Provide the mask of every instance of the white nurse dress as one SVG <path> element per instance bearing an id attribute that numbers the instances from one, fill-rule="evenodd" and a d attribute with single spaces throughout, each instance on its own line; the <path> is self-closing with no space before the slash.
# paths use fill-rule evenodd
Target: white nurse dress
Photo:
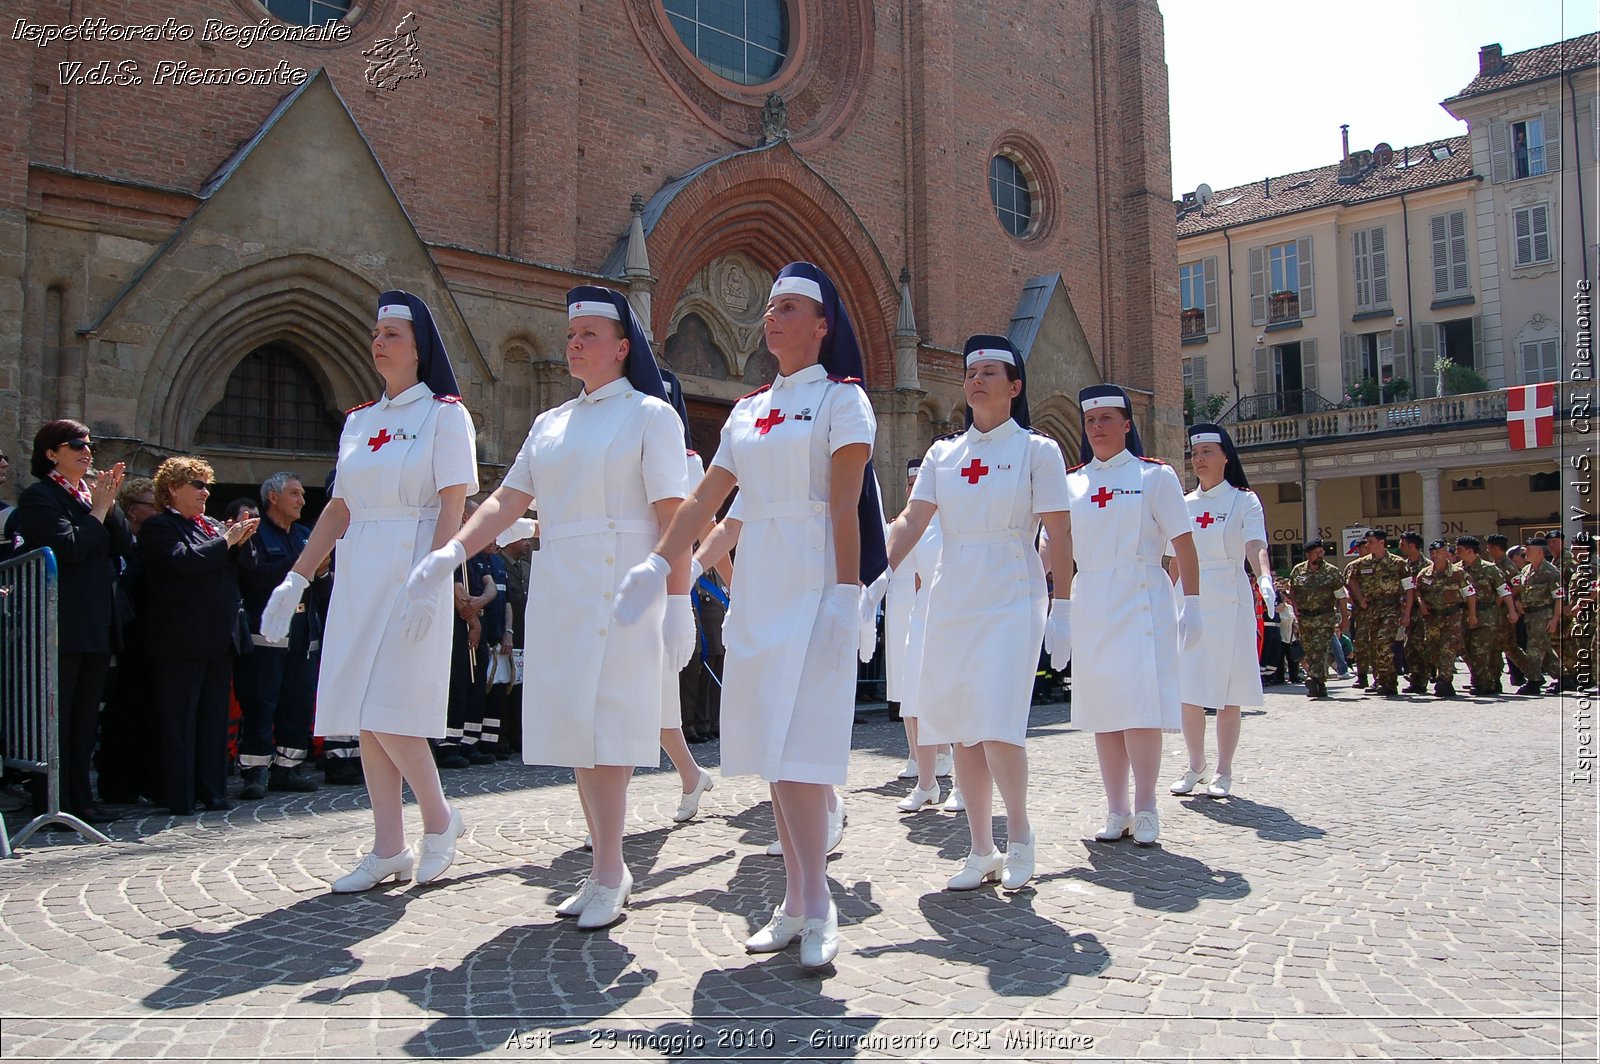
<path id="1" fill-rule="evenodd" d="M 854 383 L 829 379 L 823 366 L 813 365 L 739 400 L 729 415 L 712 463 L 734 474 L 740 490 L 738 512 L 743 521 L 729 607 L 724 624 L 725 667 L 721 732 L 724 775 L 757 774 L 765 779 L 840 785 L 846 782 L 856 685 L 856 647 L 830 652 L 814 637 L 824 588 L 837 583 L 833 532 L 829 509 L 832 454 L 847 445 L 874 443 L 876 421 L 865 391 Z"/>
<path id="2" fill-rule="evenodd" d="M 1257 647 L 1257 626 L 1253 591 L 1244 567 L 1246 542 L 1265 541 L 1264 514 L 1257 495 L 1223 481 L 1208 491 L 1197 489 L 1185 496 L 1200 570 L 1201 637 L 1194 647 L 1180 652 L 1182 702 L 1209 708 L 1264 705 Z"/>
<path id="3" fill-rule="evenodd" d="M 351 524 L 336 546 L 337 572 L 324 634 L 316 706 L 315 734 L 346 736 L 365 731 L 438 738 L 445 736 L 453 631 L 451 586 L 442 582 L 436 593 L 435 622 L 419 645 L 407 639 L 399 619 L 401 594 L 412 567 L 433 549 L 442 488 L 465 485 L 469 495 L 478 490 L 474 426 L 456 396 L 436 397 L 424 382 L 403 392 L 354 409 L 347 415 L 340 439 L 333 496 L 346 502 Z"/>

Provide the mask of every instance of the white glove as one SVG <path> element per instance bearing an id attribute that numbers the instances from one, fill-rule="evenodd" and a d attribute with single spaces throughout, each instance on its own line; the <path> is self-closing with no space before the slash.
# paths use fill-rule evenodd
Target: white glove
<path id="1" fill-rule="evenodd" d="M 408 641 L 414 644 L 420 644 L 430 630 L 437 611 L 437 601 L 427 598 L 412 599 L 407 595 L 401 596 L 399 617 L 403 633 Z"/>
<path id="2" fill-rule="evenodd" d="M 691 587 L 703 576 L 705 571 L 702 564 L 698 558 L 691 559 L 690 578 Z"/>
<path id="3" fill-rule="evenodd" d="M 453 572 L 466 561 L 465 545 L 460 541 L 452 539 L 443 547 L 431 552 L 415 565 L 407 579 L 405 587 L 405 597 L 413 602 L 434 597 L 441 585 L 449 581 Z"/>
<path id="4" fill-rule="evenodd" d="M 1198 646 L 1203 628 L 1201 616 L 1200 595 L 1186 595 L 1184 599 L 1184 605 L 1179 617 L 1179 635 L 1181 649 L 1188 650 Z"/>
<path id="5" fill-rule="evenodd" d="M 1274 581 L 1271 575 L 1263 573 L 1258 579 L 1257 585 L 1262 597 L 1266 616 L 1277 616 L 1277 598 Z"/>
<path id="6" fill-rule="evenodd" d="M 614 619 L 625 627 L 635 624 L 650 607 L 667 596 L 667 579 L 671 566 L 661 555 L 652 552 L 647 559 L 630 569 L 618 586 L 613 612 Z"/>
<path id="7" fill-rule="evenodd" d="M 1050 658 L 1051 666 L 1059 671 L 1065 669 L 1071 660 L 1071 600 L 1054 599 L 1052 603 L 1044 635 L 1044 649 Z"/>
<path id="8" fill-rule="evenodd" d="M 294 615 L 304 592 L 309 585 L 309 580 L 292 570 L 273 591 L 263 612 L 260 635 L 270 643 L 276 645 L 286 645 Z"/>
<path id="9" fill-rule="evenodd" d="M 878 609 L 887 591 L 892 574 L 891 570 L 887 569 L 870 584 L 861 589 L 859 611 L 858 656 L 863 663 L 870 662 L 876 653 L 877 639 L 877 615 Z"/>
<path id="10" fill-rule="evenodd" d="M 666 662 L 674 672 L 680 671 L 692 661 L 697 641 L 690 595 L 669 595 L 666 600 L 666 608 L 664 622 L 664 645 Z"/>
<path id="11" fill-rule="evenodd" d="M 820 646 L 828 662 L 840 663 L 835 667 L 841 667 L 853 657 L 857 647 L 849 645 L 858 641 L 860 590 L 857 584 L 832 584 L 824 591 L 820 605 L 818 631 Z"/>

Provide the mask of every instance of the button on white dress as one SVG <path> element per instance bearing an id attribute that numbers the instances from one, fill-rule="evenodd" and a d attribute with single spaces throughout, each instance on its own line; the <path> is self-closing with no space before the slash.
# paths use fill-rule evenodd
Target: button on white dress
<path id="1" fill-rule="evenodd" d="M 1202 707 L 1263 706 L 1256 635 L 1256 611 L 1250 581 L 1244 569 L 1246 542 L 1265 539 L 1264 514 L 1257 496 L 1223 481 L 1209 491 L 1193 490 L 1185 496 L 1201 574 L 1202 637 L 1194 648 L 1181 652 L 1181 701 Z"/>
<path id="2" fill-rule="evenodd" d="M 323 639 L 316 708 L 316 735 L 354 735 L 361 731 L 443 738 L 448 704 L 453 607 L 449 583 L 438 589 L 434 624 L 421 644 L 409 642 L 398 619 L 400 597 L 411 568 L 433 548 L 441 489 L 465 484 L 469 495 L 478 489 L 474 428 L 467 410 L 453 398 L 437 400 L 425 383 L 349 413 L 341 434 L 333 494 L 350 508 L 350 526 L 337 545 L 337 572 Z"/>
<path id="3" fill-rule="evenodd" d="M 539 514 L 540 549 L 531 555 L 526 623 L 523 717 L 524 763 L 588 768 L 600 765 L 658 765 L 663 671 L 663 604 L 658 602 L 635 626 L 616 626 L 611 617 L 617 584 L 630 568 L 647 558 L 661 530 L 652 504 L 684 496 L 686 466 L 682 426 L 670 405 L 635 390 L 625 377 L 538 416 L 503 485 L 534 496 Z"/>
<path id="4" fill-rule="evenodd" d="M 829 504 L 832 454 L 844 446 L 874 442 L 876 420 L 864 391 L 858 385 L 829 380 L 823 367 L 815 364 L 738 401 L 725 424 L 712 465 L 729 470 L 739 480 L 739 515 L 743 521 L 730 604 L 724 624 L 725 667 L 722 721 L 722 770 L 725 775 L 757 774 L 765 779 L 841 785 L 846 781 L 856 680 L 855 647 L 829 658 L 814 637 L 823 590 L 836 582 L 835 551 Z"/>
<path id="5" fill-rule="evenodd" d="M 928 602 L 933 576 L 942 548 L 941 521 L 937 512 L 931 519 L 921 538 L 894 572 L 887 594 L 885 610 L 885 656 L 887 699 L 899 703 L 902 717 L 918 717 L 920 671 L 922 666 Z"/>
<path id="6" fill-rule="evenodd" d="M 987 434 L 970 427 L 964 433 L 935 442 L 926 454 L 911 499 L 936 504 L 941 519 L 942 547 L 929 592 L 926 628 L 917 697 L 920 744 L 998 742 L 1023 745 L 1047 613 L 1045 573 L 1034 544 L 1039 514 L 1068 509 L 1065 467 L 1058 444 L 1009 420 Z"/>
<path id="7" fill-rule="evenodd" d="M 1179 729 L 1181 718 L 1176 605 L 1171 583 L 1161 564 L 1167 542 L 1191 529 L 1179 479 L 1168 465 L 1123 451 L 1104 463 L 1095 458 L 1067 474 L 1076 573 L 1072 593 L 1072 724 L 1082 731 L 1095 732 L 1142 728 Z"/>

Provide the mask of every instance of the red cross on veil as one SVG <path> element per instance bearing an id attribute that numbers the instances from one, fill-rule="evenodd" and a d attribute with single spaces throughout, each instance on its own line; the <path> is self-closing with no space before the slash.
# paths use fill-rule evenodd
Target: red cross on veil
<path id="1" fill-rule="evenodd" d="M 786 420 L 780 409 L 774 408 L 766 415 L 755 420 L 754 424 L 758 431 L 759 435 L 765 436 L 772 428 Z"/>
<path id="2" fill-rule="evenodd" d="M 378 434 L 370 438 L 367 442 L 372 451 L 376 452 L 387 443 L 392 441 L 394 438 L 388 434 L 387 429 L 383 427 Z"/>
<path id="3" fill-rule="evenodd" d="M 991 471 L 988 466 L 983 465 L 979 459 L 974 457 L 968 467 L 959 471 L 959 474 L 968 480 L 969 484 L 976 485 L 979 479 Z"/>
<path id="4" fill-rule="evenodd" d="M 1101 486 L 1097 492 L 1089 497 L 1091 501 L 1096 502 L 1099 508 L 1104 509 L 1108 502 L 1114 497 L 1114 493 L 1109 490 L 1107 486 Z"/>

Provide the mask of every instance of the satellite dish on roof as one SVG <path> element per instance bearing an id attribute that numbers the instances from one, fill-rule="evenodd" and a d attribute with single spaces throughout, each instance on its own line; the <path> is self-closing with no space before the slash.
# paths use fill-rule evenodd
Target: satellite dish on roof
<path id="1" fill-rule="evenodd" d="M 1214 192 L 1210 185 L 1206 183 L 1201 183 L 1197 188 L 1195 194 L 1195 198 L 1203 210 L 1214 200 Z"/>

